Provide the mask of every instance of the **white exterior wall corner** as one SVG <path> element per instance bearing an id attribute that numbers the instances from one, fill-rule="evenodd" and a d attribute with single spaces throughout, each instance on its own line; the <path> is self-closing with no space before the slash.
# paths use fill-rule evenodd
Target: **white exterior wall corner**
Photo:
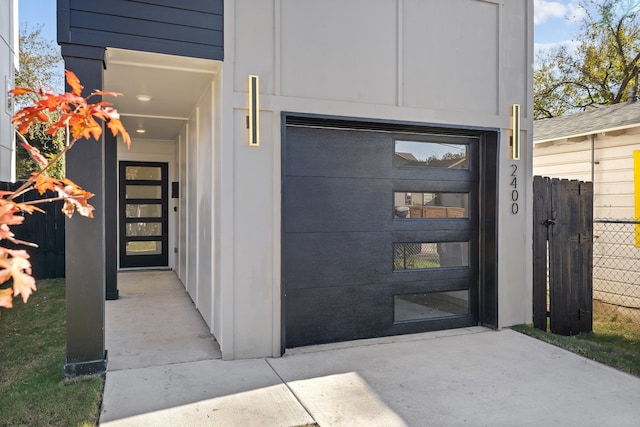
<path id="1" fill-rule="evenodd" d="M 199 259 L 198 250 L 200 242 L 198 238 L 198 187 L 205 184 L 197 181 L 197 176 L 198 152 L 199 148 L 198 141 L 198 109 L 196 108 L 190 116 L 186 124 L 186 135 L 187 169 L 186 173 L 188 182 L 186 196 L 187 209 L 186 212 L 187 237 L 190 252 L 187 256 L 187 270 L 185 288 L 198 309 L 198 287 Z"/>
<path id="2" fill-rule="evenodd" d="M 196 304 L 204 319 L 212 330 L 213 291 L 212 282 L 214 244 L 212 246 L 214 221 L 213 214 L 213 196 L 212 189 L 213 175 L 211 165 L 213 161 L 214 129 L 213 82 L 205 88 L 196 108 L 198 125 L 196 140 L 198 145 L 196 162 L 197 178 L 196 204 L 190 206 L 197 209 L 197 227 L 194 231 L 194 238 L 197 242 L 197 295 Z"/>
<path id="3" fill-rule="evenodd" d="M 10 0 L 1 2 L 0 9 L 0 181 L 15 181 L 15 137 L 11 122 L 13 114 L 13 104 L 7 92 L 14 86 L 15 73 L 18 66 L 18 57 L 19 53 L 18 44 L 19 40 L 18 33 L 18 0 Z"/>
<path id="4" fill-rule="evenodd" d="M 223 250 L 215 258 L 220 263 L 216 320 L 222 333 L 218 337 L 225 359 L 280 355 L 280 283 L 281 115 L 283 111 L 411 122 L 500 129 L 497 223 L 499 236 L 498 286 L 500 327 L 531 322 L 532 256 L 532 127 L 533 2 L 525 0 L 497 1 L 463 0 L 329 0 L 322 2 L 307 0 L 225 0 L 225 58 L 222 72 L 217 161 L 220 190 L 219 245 Z M 247 105 L 247 77 L 252 73 L 260 76 L 261 116 L 261 147 L 248 147 L 245 120 Z M 512 161 L 509 154 L 510 112 L 513 103 L 522 105 L 522 160 Z M 518 167 L 519 212 L 515 216 L 511 212 L 511 163 Z"/>
<path id="5" fill-rule="evenodd" d="M 233 96 L 233 78 L 235 42 L 235 5 L 233 0 L 224 0 L 224 35 L 225 59 L 215 81 L 215 136 L 217 143 L 214 148 L 214 187 L 216 196 L 214 202 L 214 227 L 217 231 L 214 237 L 214 319 L 213 332 L 220 345 L 223 360 L 231 360 L 236 358 L 235 341 L 235 313 L 242 310 L 236 308 L 235 264 L 234 260 L 236 251 L 235 232 L 234 202 L 236 191 L 234 180 L 235 148 Z M 264 349 L 256 349 L 256 354 L 265 355 L 270 353 Z"/>
<path id="6" fill-rule="evenodd" d="M 532 238 L 533 230 L 533 71 L 533 1 L 503 1 L 502 6 L 500 43 L 502 52 L 500 77 L 501 81 L 502 106 L 506 111 L 513 104 L 520 104 L 522 113 L 522 139 L 521 160 L 512 161 L 509 154 L 509 140 L 511 133 L 508 125 L 502 134 L 502 146 L 500 152 L 498 242 L 499 311 L 498 315 L 499 327 L 532 322 L 533 256 Z M 512 196 L 511 176 L 514 164 L 517 168 L 516 177 L 518 182 L 519 206 L 519 215 L 511 214 Z"/>

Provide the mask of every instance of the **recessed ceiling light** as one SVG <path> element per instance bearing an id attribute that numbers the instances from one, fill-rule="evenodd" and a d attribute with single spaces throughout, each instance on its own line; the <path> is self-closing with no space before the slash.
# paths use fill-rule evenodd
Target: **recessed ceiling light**
<path id="1" fill-rule="evenodd" d="M 146 102 L 150 101 L 152 99 L 151 96 L 147 95 L 139 94 L 141 95 L 137 95 L 136 97 L 139 101 Z"/>
<path id="2" fill-rule="evenodd" d="M 138 133 L 143 134 L 147 131 L 144 129 L 137 129 L 136 132 Z"/>

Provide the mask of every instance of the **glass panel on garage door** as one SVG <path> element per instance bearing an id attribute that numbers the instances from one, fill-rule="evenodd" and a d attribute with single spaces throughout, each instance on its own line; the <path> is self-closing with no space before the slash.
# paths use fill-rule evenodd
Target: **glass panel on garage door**
<path id="1" fill-rule="evenodd" d="M 474 136 L 456 136 L 353 129 L 324 128 L 297 125 L 286 127 L 283 160 L 283 268 L 285 332 L 286 347 L 469 326 L 478 324 L 479 166 L 479 138 Z"/>

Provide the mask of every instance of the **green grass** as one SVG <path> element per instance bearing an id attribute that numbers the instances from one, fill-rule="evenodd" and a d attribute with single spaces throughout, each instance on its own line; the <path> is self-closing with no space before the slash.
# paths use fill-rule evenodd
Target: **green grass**
<path id="1" fill-rule="evenodd" d="M 534 337 L 623 371 L 640 377 L 640 322 L 631 318 L 608 313 L 598 309 L 598 305 L 594 303 L 594 313 L 593 332 L 580 334 L 571 337 L 556 335 L 538 330 L 528 326 L 521 325 L 512 327 L 515 330 Z"/>
<path id="2" fill-rule="evenodd" d="M 409 256 L 406 260 L 406 269 L 405 266 L 405 260 L 401 257 L 397 257 L 394 261 L 394 269 L 399 270 L 403 270 L 436 268 L 440 267 L 440 262 L 436 261 L 414 256 Z"/>
<path id="3" fill-rule="evenodd" d="M 429 260 L 420 258 L 415 258 L 413 261 L 413 267 L 411 268 L 417 269 L 436 268 L 440 267 L 440 263 L 436 261 Z"/>
<path id="4" fill-rule="evenodd" d="M 71 380 L 62 380 L 61 370 L 65 357 L 66 334 L 65 317 L 66 312 L 64 278 L 37 281 L 38 291 L 33 294 L 26 305 L 14 299 L 14 308 L 2 311 L 0 318 L 0 426 L 64 426 L 97 425 L 103 389 L 103 379 L 99 377 L 82 377 Z"/>
<path id="5" fill-rule="evenodd" d="M 132 242 L 127 242 L 127 252 L 142 252 L 157 253 L 158 249 L 157 242 L 155 241 L 136 241 Z"/>

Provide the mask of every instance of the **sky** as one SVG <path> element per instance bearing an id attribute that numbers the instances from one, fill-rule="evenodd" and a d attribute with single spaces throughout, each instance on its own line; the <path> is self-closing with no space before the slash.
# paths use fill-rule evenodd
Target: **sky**
<path id="1" fill-rule="evenodd" d="M 584 17 L 584 10 L 578 7 L 578 0 L 534 0 L 534 43 L 539 47 L 551 45 L 559 43 L 565 43 L 571 41 L 579 29 L 578 22 Z"/>
<path id="2" fill-rule="evenodd" d="M 36 24 L 43 24 L 42 32 L 44 37 L 49 40 L 56 41 L 56 0 L 18 0 L 19 20 L 20 24 L 27 23 L 29 27 L 35 27 Z"/>

